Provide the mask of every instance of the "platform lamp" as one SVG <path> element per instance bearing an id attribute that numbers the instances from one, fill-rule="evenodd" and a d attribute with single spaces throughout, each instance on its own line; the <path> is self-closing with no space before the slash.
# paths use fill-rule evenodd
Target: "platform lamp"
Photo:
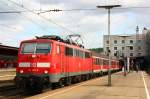
<path id="1" fill-rule="evenodd" d="M 110 54 L 111 56 L 110 47 L 110 10 L 116 7 L 121 7 L 121 5 L 106 5 L 102 6 L 98 5 L 97 8 L 104 8 L 108 10 L 108 32 L 109 46 L 109 52 L 108 50 L 109 58 L 109 62 L 108 75 L 108 86 L 111 86 L 111 59 L 110 61 L 111 57 Z"/>

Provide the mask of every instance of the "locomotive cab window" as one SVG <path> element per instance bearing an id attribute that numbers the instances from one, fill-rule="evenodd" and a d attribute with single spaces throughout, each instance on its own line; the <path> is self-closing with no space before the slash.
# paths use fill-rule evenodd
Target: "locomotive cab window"
<path id="1" fill-rule="evenodd" d="M 38 43 L 36 47 L 36 53 L 45 53 L 45 54 L 50 52 L 50 45 L 47 43 Z"/>
<path id="2" fill-rule="evenodd" d="M 21 53 L 24 54 L 34 54 L 32 53 L 36 54 L 37 52 L 37 54 L 41 53 L 42 54 L 46 54 L 50 52 L 50 44 L 48 43 L 24 43 L 22 46 Z"/>
<path id="3" fill-rule="evenodd" d="M 23 54 L 30 53 L 34 53 L 35 47 L 36 47 L 36 43 L 24 43 L 22 47 L 22 49 L 21 53 L 25 53 Z"/>

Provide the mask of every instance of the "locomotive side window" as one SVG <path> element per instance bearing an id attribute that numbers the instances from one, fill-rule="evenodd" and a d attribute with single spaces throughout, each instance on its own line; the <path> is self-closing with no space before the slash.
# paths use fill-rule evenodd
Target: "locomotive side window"
<path id="1" fill-rule="evenodd" d="M 85 58 L 90 58 L 90 53 L 86 52 L 85 53 Z"/>
<path id="2" fill-rule="evenodd" d="M 76 56 L 79 57 L 79 50 L 76 50 Z"/>
<path id="3" fill-rule="evenodd" d="M 73 51 L 74 55 L 72 56 L 83 58 L 85 58 L 85 52 L 75 49 L 73 50 L 74 52 Z"/>
<path id="4" fill-rule="evenodd" d="M 65 47 L 65 55 L 68 56 L 69 54 L 69 48 L 67 47 Z"/>
<path id="5" fill-rule="evenodd" d="M 69 48 L 69 55 L 72 56 L 73 56 L 73 49 L 71 48 Z"/>
<path id="6" fill-rule="evenodd" d="M 76 52 L 79 50 L 74 49 L 73 51 L 73 55 L 74 57 L 78 57 L 78 53 Z"/>
<path id="7" fill-rule="evenodd" d="M 38 43 L 36 47 L 36 53 L 49 53 L 50 51 L 50 45 L 47 43 Z"/>
<path id="8" fill-rule="evenodd" d="M 82 52 L 82 58 L 85 58 L 85 52 Z"/>
<path id="9" fill-rule="evenodd" d="M 73 56 L 73 49 L 68 47 L 65 47 L 65 55 L 68 56 Z"/>
<path id="10" fill-rule="evenodd" d="M 22 51 L 20 52 L 25 53 L 34 53 L 35 47 L 36 47 L 36 43 L 24 43 L 22 49 Z"/>
<path id="11" fill-rule="evenodd" d="M 60 45 L 57 45 L 57 54 L 60 54 Z"/>
<path id="12" fill-rule="evenodd" d="M 81 51 L 79 51 L 80 55 L 78 56 L 81 58 L 83 58 L 83 52 Z"/>
<path id="13" fill-rule="evenodd" d="M 65 55 L 68 56 L 72 56 L 82 58 L 90 58 L 90 53 L 86 52 L 80 50 L 67 47 L 65 47 Z"/>

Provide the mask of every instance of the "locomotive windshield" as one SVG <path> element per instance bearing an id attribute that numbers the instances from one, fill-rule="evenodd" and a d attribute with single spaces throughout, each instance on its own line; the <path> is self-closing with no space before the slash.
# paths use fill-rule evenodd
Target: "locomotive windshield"
<path id="1" fill-rule="evenodd" d="M 26 54 L 31 53 L 35 54 L 33 53 L 37 54 L 35 53 L 39 54 L 37 53 L 41 54 L 45 54 L 50 52 L 50 44 L 48 43 L 24 43 L 22 47 L 22 49 L 21 53 Z"/>

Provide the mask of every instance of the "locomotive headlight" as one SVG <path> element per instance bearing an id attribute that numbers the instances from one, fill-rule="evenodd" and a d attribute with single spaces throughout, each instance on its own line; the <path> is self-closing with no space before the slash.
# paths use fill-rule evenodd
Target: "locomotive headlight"
<path id="1" fill-rule="evenodd" d="M 36 56 L 37 55 L 32 55 L 32 58 L 35 58 Z"/>
<path id="2" fill-rule="evenodd" d="M 25 71 L 21 70 L 20 69 L 20 73 L 23 73 Z"/>
<path id="3" fill-rule="evenodd" d="M 43 72 L 46 74 L 49 72 L 46 70 Z"/>

